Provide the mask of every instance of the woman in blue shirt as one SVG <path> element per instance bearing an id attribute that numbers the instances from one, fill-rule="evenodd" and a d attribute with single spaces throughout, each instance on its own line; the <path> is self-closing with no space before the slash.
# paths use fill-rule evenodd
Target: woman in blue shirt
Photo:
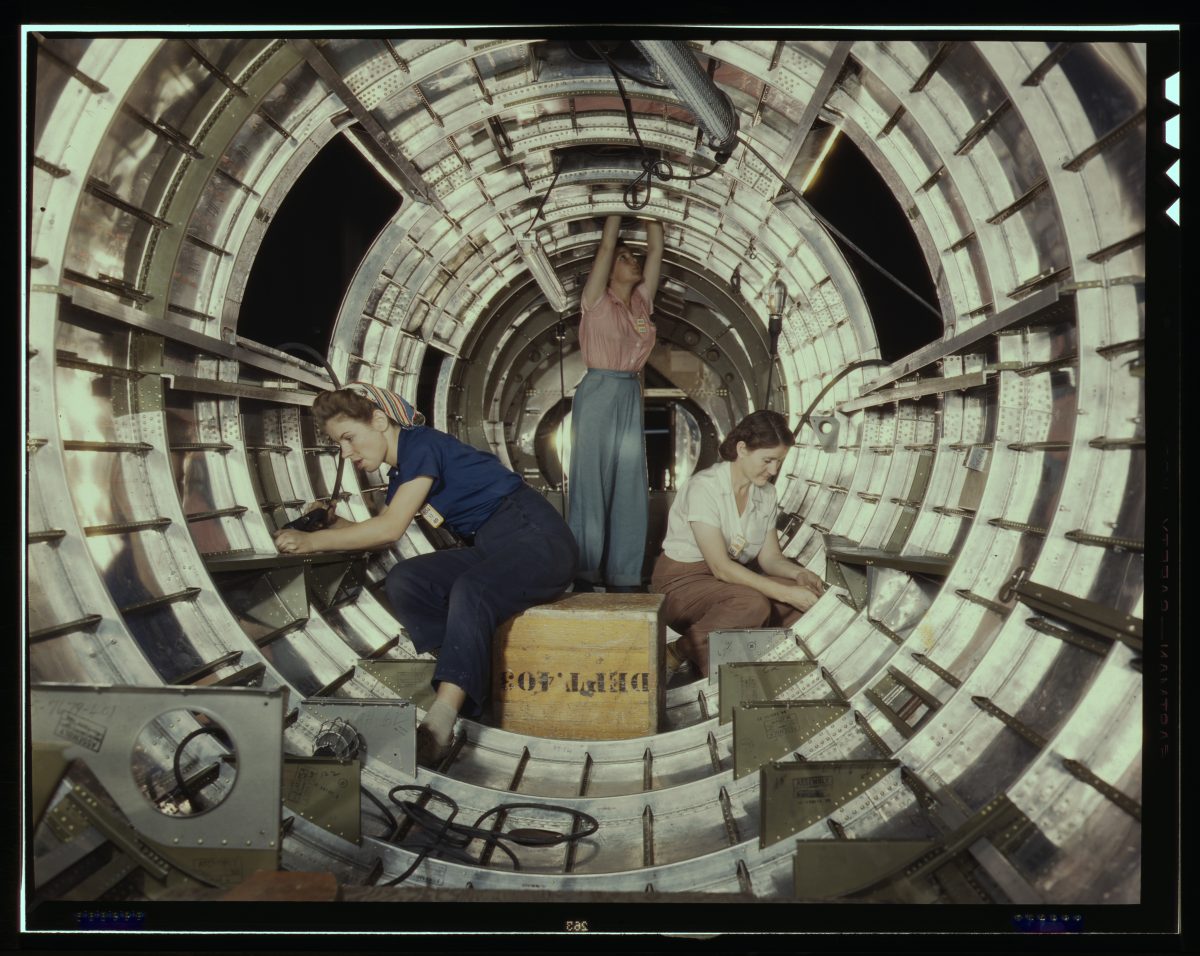
<path id="1" fill-rule="evenodd" d="M 431 767 L 442 761 L 451 746 L 454 722 L 460 711 L 477 717 L 489 689 L 492 635 L 499 624 L 514 614 L 557 597 L 574 578 L 579 550 L 569 529 L 553 506 L 494 457 L 432 428 L 414 422 L 413 408 L 397 395 L 366 383 L 353 383 L 346 389 L 320 393 L 313 405 L 314 418 L 350 462 L 367 473 L 389 464 L 387 504 L 382 512 L 360 523 L 337 517 L 325 528 L 309 533 L 289 529 L 276 534 L 276 546 L 284 553 L 378 548 L 400 539 L 418 512 L 435 525 L 445 523 L 473 543 L 470 547 L 436 551 L 402 560 L 387 574 L 386 589 L 394 612 L 419 652 L 439 651 L 433 680 L 437 697 L 417 731 L 417 761 Z"/>

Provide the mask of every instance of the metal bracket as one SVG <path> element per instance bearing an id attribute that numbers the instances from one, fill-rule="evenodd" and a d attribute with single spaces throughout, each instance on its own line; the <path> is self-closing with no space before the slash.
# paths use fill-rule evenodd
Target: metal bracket
<path id="1" fill-rule="evenodd" d="M 847 701 L 819 700 L 789 700 L 785 701 L 757 701 L 741 703 L 733 709 L 734 779 L 741 778 L 757 770 L 769 761 L 783 757 L 795 751 L 814 735 L 850 713 L 851 707 Z"/>
<path id="2" fill-rule="evenodd" d="M 762 767 L 760 774 L 760 848 L 765 848 L 818 822 L 901 767 L 900 760 L 873 760 L 816 761 L 797 763 L 769 763 Z"/>
<path id="3" fill-rule="evenodd" d="M 307 562 L 304 566 L 304 574 L 311 599 L 322 611 L 334 603 L 339 592 L 345 585 L 362 587 L 365 583 L 365 569 L 367 558 L 362 555 L 348 556 L 346 561 L 342 562 L 319 564 Z"/>
<path id="4" fill-rule="evenodd" d="M 339 699 L 306 699 L 301 703 L 302 708 L 323 722 L 339 717 L 351 724 L 360 737 L 364 751 L 369 756 L 407 775 L 416 776 L 415 739 L 416 717 L 414 706 L 410 702 L 381 699 Z M 391 662 L 360 662 L 359 666 Z M 426 678 L 423 686 L 433 695 Z"/>
<path id="5" fill-rule="evenodd" d="M 67 746 L 63 744 L 36 742 L 32 746 L 30 755 L 31 761 L 32 800 L 31 805 L 31 824 L 36 829 L 50 799 L 64 776 L 69 762 L 64 756 Z"/>
<path id="6" fill-rule="evenodd" d="M 356 664 L 356 668 L 379 681 L 403 699 L 410 701 L 417 707 L 427 711 L 436 696 L 430 682 L 437 664 L 433 661 L 395 661 L 359 660 Z"/>
<path id="7" fill-rule="evenodd" d="M 1011 591 L 1021 602 L 1038 611 L 1111 640 L 1120 640 L 1136 651 L 1142 651 L 1143 621 L 1113 608 L 1032 582 L 1026 578 L 1015 575 L 1005 592 Z"/>
<path id="8" fill-rule="evenodd" d="M 720 668 L 724 664 L 759 660 L 787 638 L 789 631 L 785 628 L 761 628 L 757 629 L 715 630 L 709 634 L 709 684 L 717 681 Z"/>
<path id="9" fill-rule="evenodd" d="M 283 719 L 287 696 L 287 688 L 157 688 L 93 685 L 33 684 L 30 689 L 32 741 L 68 743 L 63 758 L 84 761 L 140 834 L 166 846 L 227 845 L 231 848 L 275 848 L 278 840 L 281 773 L 280 764 Z M 193 816 L 165 816 L 148 801 L 136 784 L 130 762 L 140 732 L 161 715 L 179 709 L 195 711 L 211 717 L 227 731 L 238 757 L 238 778 L 224 802 Z"/>
<path id="10" fill-rule="evenodd" d="M 719 724 L 731 722 L 734 707 L 744 702 L 770 700 L 814 673 L 818 665 L 810 661 L 782 661 L 778 662 L 733 662 L 724 664 L 719 670 Z"/>
<path id="11" fill-rule="evenodd" d="M 814 414 L 809 417 L 809 422 L 820 446 L 826 452 L 836 451 L 837 447 L 839 431 L 839 421 L 837 415 L 824 415 Z"/>
<path id="12" fill-rule="evenodd" d="M 361 802 L 359 761 L 325 757 L 299 757 L 286 755 L 283 762 L 283 802 L 301 817 L 333 834 L 356 844 L 361 843 Z"/>

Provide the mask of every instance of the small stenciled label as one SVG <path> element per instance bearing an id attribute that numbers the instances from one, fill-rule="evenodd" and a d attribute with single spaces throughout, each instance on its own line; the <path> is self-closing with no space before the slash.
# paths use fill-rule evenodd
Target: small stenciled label
<path id="1" fill-rule="evenodd" d="M 286 775 L 284 801 L 297 802 L 322 798 L 340 798 L 347 788 L 347 781 L 341 764 L 323 767 L 297 766 L 292 774 Z"/>
<path id="2" fill-rule="evenodd" d="M 792 780 L 792 798 L 814 798 L 819 799 L 825 797 L 833 780 L 832 776 L 809 776 Z"/>
<path id="3" fill-rule="evenodd" d="M 586 698 L 598 694 L 648 693 L 651 689 L 650 672 L 630 672 L 615 671 L 584 674 L 577 672 L 537 672 L 525 671 L 517 673 L 507 669 L 504 673 L 503 691 L 511 694 L 515 691 L 540 694 L 550 692 L 577 694 Z"/>
<path id="4" fill-rule="evenodd" d="M 94 752 L 100 752 L 107 731 L 106 727 L 89 720 L 71 711 L 66 711 L 61 714 L 55 729 L 55 735 Z"/>

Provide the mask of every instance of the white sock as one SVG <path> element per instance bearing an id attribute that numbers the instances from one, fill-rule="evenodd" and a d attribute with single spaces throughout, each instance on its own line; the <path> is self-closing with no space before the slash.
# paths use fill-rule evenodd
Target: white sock
<path id="1" fill-rule="evenodd" d="M 426 727 L 439 745 L 444 745 L 451 740 L 454 726 L 458 713 L 453 706 L 442 700 L 438 699 L 430 706 L 422 726 Z"/>

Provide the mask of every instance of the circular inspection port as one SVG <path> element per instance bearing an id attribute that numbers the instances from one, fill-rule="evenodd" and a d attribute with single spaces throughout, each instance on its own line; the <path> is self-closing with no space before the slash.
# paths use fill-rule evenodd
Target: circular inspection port
<path id="1" fill-rule="evenodd" d="M 146 724 L 136 738 L 131 759 L 131 773 L 139 790 L 155 809 L 167 816 L 191 816 L 201 814 L 218 806 L 231 794 L 237 774 L 237 757 L 232 738 L 221 724 L 209 714 L 197 710 L 175 709 L 161 714 Z"/>

